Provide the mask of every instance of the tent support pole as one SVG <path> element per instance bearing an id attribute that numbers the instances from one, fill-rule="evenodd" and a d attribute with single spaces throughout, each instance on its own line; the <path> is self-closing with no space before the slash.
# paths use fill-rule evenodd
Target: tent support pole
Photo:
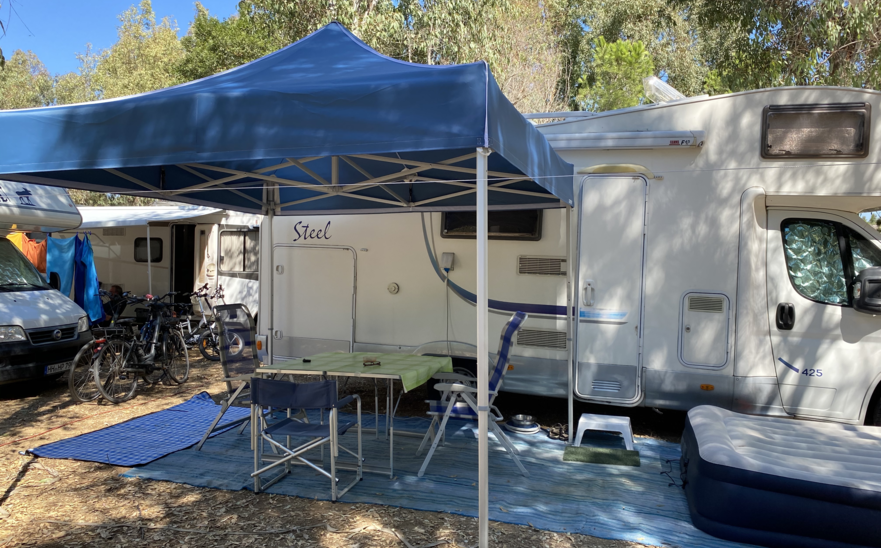
<path id="1" fill-rule="evenodd" d="M 574 254 L 572 248 L 572 234 L 571 215 L 572 207 L 565 207 L 565 214 L 567 261 L 567 284 L 566 297 L 567 301 L 566 314 L 568 357 L 567 367 L 568 371 L 568 434 L 569 432 L 568 444 L 572 444 L 574 440 L 573 428 L 574 424 L 574 395 L 573 391 L 574 363 L 574 357 L 573 338 L 575 326 L 573 315 L 573 310 L 574 302 L 572 280 Z"/>
<path id="2" fill-rule="evenodd" d="M 151 257 L 152 253 L 150 239 L 150 226 L 147 222 L 146 229 L 146 239 L 148 270 L 148 293 L 152 295 L 152 270 Z"/>
<path id="3" fill-rule="evenodd" d="M 476 202 L 477 232 L 477 335 L 478 413 L 479 505 L 479 548 L 488 548 L 488 331 L 488 251 L 488 203 L 487 160 L 491 152 L 489 148 L 479 147 L 477 151 L 477 198 Z"/>
<path id="4" fill-rule="evenodd" d="M 262 332 L 266 334 L 267 355 L 266 366 L 274 363 L 273 357 L 274 301 L 274 276 L 275 272 L 273 238 L 273 228 L 275 212 L 275 185 L 266 183 L 264 187 L 264 202 L 268 203 L 265 219 L 260 234 L 261 241 L 265 241 L 267 245 L 261 245 L 261 255 L 268 251 L 269 263 L 262 266 L 269 268 L 261 268 L 259 274 L 261 285 L 264 281 L 268 271 L 269 300 L 261 305 L 263 313 L 259 314 L 260 324 L 269 328 Z"/>

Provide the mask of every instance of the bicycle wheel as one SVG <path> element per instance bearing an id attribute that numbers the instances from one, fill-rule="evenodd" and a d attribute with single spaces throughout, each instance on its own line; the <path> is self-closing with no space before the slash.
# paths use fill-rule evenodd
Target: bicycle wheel
<path id="1" fill-rule="evenodd" d="M 176 384 L 181 384 L 187 380 L 189 375 L 189 359 L 185 341 L 178 331 L 172 331 L 163 335 L 163 347 L 164 367 L 168 379 Z"/>
<path id="2" fill-rule="evenodd" d="M 244 349 L 244 343 L 242 337 L 236 333 L 228 330 L 227 333 L 227 337 L 230 342 L 229 349 L 229 356 L 234 357 L 239 355 Z"/>
<path id="3" fill-rule="evenodd" d="M 96 384 L 92 366 L 95 355 L 94 346 L 92 342 L 83 346 L 77 354 L 72 363 L 68 375 L 68 380 L 69 390 L 73 399 L 79 402 L 88 402 L 97 399 L 100 395 Z"/>
<path id="4" fill-rule="evenodd" d="M 219 361 L 220 359 L 217 338 L 212 331 L 206 329 L 200 336 L 197 343 L 200 352 L 203 356 L 205 358 L 212 361 Z"/>
<path id="5" fill-rule="evenodd" d="M 119 338 L 115 340 L 108 340 L 95 359 L 93 366 L 94 376 L 98 391 L 102 397 L 113 403 L 120 403 L 129 399 L 133 396 L 137 388 L 137 373 L 127 370 L 129 360 L 131 356 L 132 344 Z"/>

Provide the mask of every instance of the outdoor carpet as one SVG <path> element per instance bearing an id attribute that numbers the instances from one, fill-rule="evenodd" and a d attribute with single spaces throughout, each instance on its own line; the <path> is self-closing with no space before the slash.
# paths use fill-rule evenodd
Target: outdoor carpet
<path id="1" fill-rule="evenodd" d="M 577 533 L 660 546 L 734 547 L 739 545 L 713 537 L 693 527 L 679 476 L 680 445 L 644 438 L 635 438 L 635 449 L 639 451 L 641 467 L 562 462 L 565 443 L 548 439 L 543 432 L 535 435 L 507 434 L 520 451 L 520 457 L 531 476 L 525 479 L 491 433 L 489 444 L 490 519 L 552 531 Z M 478 509 L 476 423 L 450 419 L 446 446 L 439 446 L 423 478 L 415 476 L 424 458 L 414 456 L 421 439 L 398 435 L 401 430 L 424 432 L 429 420 L 418 418 L 395 418 L 395 477 L 391 480 L 387 474 L 364 473 L 364 480 L 343 496 L 341 502 L 379 504 L 420 510 L 446 512 L 476 517 Z M 249 447 L 249 438 L 232 430 L 206 443 L 201 452 L 186 449 L 125 473 L 126 477 L 171 481 L 197 486 L 231 490 L 252 489 L 253 454 Z M 297 466 L 290 475 L 269 488 L 267 492 L 323 500 L 330 500 L 330 480 L 303 466 Z M 363 433 L 364 453 L 367 465 L 388 466 L 388 442 L 372 433 Z M 582 445 L 624 448 L 621 438 L 608 434 L 591 433 L 592 437 L 585 436 Z M 354 448 L 354 428 L 341 438 L 341 444 Z M 341 484 L 350 481 L 353 472 L 339 471 Z M 373 426 L 373 415 L 363 415 L 365 429 Z"/>
<path id="2" fill-rule="evenodd" d="M 121 466 L 130 466 L 145 464 L 195 444 L 200 440 L 220 409 L 206 392 L 201 392 L 187 401 L 164 410 L 139 417 L 106 428 L 30 449 L 29 452 L 39 457 L 69 459 L 98 462 Z M 250 415 L 249 408 L 231 407 L 224 416 L 221 425 Z"/>

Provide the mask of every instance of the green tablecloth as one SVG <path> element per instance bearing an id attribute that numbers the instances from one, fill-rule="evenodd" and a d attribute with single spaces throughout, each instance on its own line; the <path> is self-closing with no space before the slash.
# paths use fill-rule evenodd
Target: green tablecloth
<path id="1" fill-rule="evenodd" d="M 258 373 L 309 372 L 321 374 L 375 378 L 399 378 L 403 385 L 404 390 L 408 391 L 425 383 L 437 372 L 453 372 L 451 357 L 420 356 L 403 354 L 351 353 L 328 352 L 309 357 L 311 363 L 303 363 L 302 359 L 288 360 L 259 368 Z M 380 366 L 364 367 L 363 362 L 364 357 L 373 357 L 382 362 Z"/>

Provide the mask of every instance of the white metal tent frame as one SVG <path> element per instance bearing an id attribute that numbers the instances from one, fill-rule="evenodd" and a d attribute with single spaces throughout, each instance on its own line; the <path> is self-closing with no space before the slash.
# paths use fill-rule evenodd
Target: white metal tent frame
<path id="1" fill-rule="evenodd" d="M 476 238 L 477 273 L 476 278 L 478 422 L 478 491 L 479 547 L 488 547 L 488 412 L 489 332 L 488 328 L 489 308 L 488 285 L 488 220 L 490 191 L 511 192 L 548 198 L 548 194 L 503 188 L 507 184 L 532 178 L 521 175 L 488 171 L 488 159 L 493 150 L 479 146 L 474 153 L 456 157 L 440 163 L 430 163 L 368 155 L 357 155 L 333 157 L 335 163 L 340 158 L 354 167 L 367 178 L 363 182 L 343 188 L 312 173 L 315 183 L 286 180 L 271 176 L 244 172 L 230 173 L 231 177 L 209 181 L 197 187 L 222 186 L 245 177 L 253 177 L 264 181 L 264 200 L 268 222 L 260 237 L 269 241 L 269 251 L 273 252 L 273 219 L 284 207 L 311 200 L 317 200 L 339 193 L 345 193 L 353 197 L 377 201 L 373 198 L 353 194 L 360 189 L 379 186 L 397 200 L 384 200 L 390 205 L 395 205 L 395 209 L 370 212 L 401 212 L 424 205 L 451 197 L 476 194 L 477 233 Z M 567 276 L 566 293 L 568 362 L 568 399 L 569 431 L 572 432 L 573 410 L 573 341 L 572 244 L 570 217 L 571 206 L 559 202 L 566 210 L 566 229 Z M 460 192 L 410 204 L 385 184 L 402 180 L 406 182 L 428 182 L 449 184 L 468 188 Z M 404 170 L 396 174 L 375 178 L 358 166 L 354 158 L 366 158 L 404 165 Z M 278 203 L 278 185 L 307 186 L 319 192 L 315 197 L 286 203 Z M 269 321 L 268 328 L 258 330 L 267 334 L 267 351 L 269 363 L 273 360 L 272 342 L 274 268 L 269 268 L 269 309 L 260 314 L 260 322 Z M 476 185 L 461 181 L 446 181 L 420 177 L 418 173 L 427 169 L 441 169 L 475 176 Z M 476 158 L 476 168 L 469 168 L 450 165 Z M 318 158 L 306 158 L 297 161 L 301 170 L 309 174 L 304 164 Z M 198 166 L 228 173 L 236 170 L 219 169 L 209 166 Z M 503 179 L 490 184 L 490 176 Z M 518 206 L 520 210 L 536 206 Z M 265 171 L 279 168 L 273 165 Z M 321 215 L 334 212 L 320 211 Z"/>

